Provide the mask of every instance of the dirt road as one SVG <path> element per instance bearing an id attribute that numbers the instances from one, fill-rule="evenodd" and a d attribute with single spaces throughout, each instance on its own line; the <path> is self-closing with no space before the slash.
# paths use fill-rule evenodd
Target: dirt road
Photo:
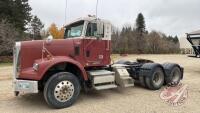
<path id="1" fill-rule="evenodd" d="M 12 82 L 11 78 L 12 68 L 11 66 L 4 67 L 0 67 L 0 112 L 3 113 L 11 112 L 20 113 L 47 113 L 47 112 L 51 113 L 55 112 L 64 113 L 200 113 L 200 59 L 188 57 L 184 55 L 132 55 L 125 57 L 121 58 L 117 57 L 113 57 L 116 59 L 126 59 L 133 60 L 137 58 L 145 58 L 153 60 L 160 63 L 169 62 L 174 62 L 178 63 L 185 68 L 184 79 L 181 83 L 188 84 L 189 88 L 189 96 L 185 104 L 177 107 L 173 107 L 163 101 L 159 97 L 160 93 L 164 87 L 160 90 L 155 91 L 151 91 L 138 86 L 133 87 L 124 89 L 125 90 L 116 89 L 100 91 L 92 91 L 86 94 L 82 92 L 77 101 L 74 105 L 68 108 L 62 109 L 52 109 L 48 107 L 43 98 L 43 93 L 37 94 L 32 94 L 22 95 L 18 97 L 13 97 L 12 86 Z"/>

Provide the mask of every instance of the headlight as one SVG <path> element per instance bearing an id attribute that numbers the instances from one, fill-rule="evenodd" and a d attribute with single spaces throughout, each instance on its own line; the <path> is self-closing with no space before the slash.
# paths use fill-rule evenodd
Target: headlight
<path id="1" fill-rule="evenodd" d="M 39 64 L 35 63 L 33 65 L 33 69 L 36 71 L 38 71 L 39 67 Z"/>

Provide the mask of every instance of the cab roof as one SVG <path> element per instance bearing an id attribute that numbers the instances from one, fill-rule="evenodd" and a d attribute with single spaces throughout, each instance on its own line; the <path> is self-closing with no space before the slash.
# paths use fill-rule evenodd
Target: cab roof
<path id="1" fill-rule="evenodd" d="M 70 22 L 66 25 L 65 26 L 65 27 L 77 22 L 82 21 L 91 21 L 97 19 L 105 23 L 111 23 L 109 21 L 102 19 L 96 18 L 96 16 L 92 15 L 94 16 L 88 15 L 89 16 L 85 17 L 78 18 Z"/>

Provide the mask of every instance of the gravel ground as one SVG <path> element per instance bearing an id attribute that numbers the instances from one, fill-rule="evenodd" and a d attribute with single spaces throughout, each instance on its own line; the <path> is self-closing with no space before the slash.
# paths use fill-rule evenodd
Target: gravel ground
<path id="1" fill-rule="evenodd" d="M 81 93 L 78 99 L 74 105 L 68 108 L 62 109 L 53 109 L 48 107 L 43 98 L 43 93 L 35 94 L 29 94 L 21 95 L 18 97 L 13 96 L 12 87 L 12 79 L 11 81 L 12 66 L 0 67 L 0 112 L 3 113 L 11 112 L 20 113 L 45 113 L 49 112 L 49 113 L 53 112 L 66 113 L 200 113 L 200 80 L 200 59 L 188 57 L 184 55 L 131 55 L 124 57 L 114 56 L 114 59 L 126 59 L 133 60 L 137 58 L 144 58 L 153 60 L 160 63 L 169 62 L 173 62 L 178 63 L 185 68 L 184 79 L 181 83 L 188 84 L 189 88 L 188 92 L 189 96 L 186 102 L 181 106 L 175 107 L 171 106 L 159 98 L 159 95 L 163 88 L 159 90 L 155 91 L 148 90 L 136 85 L 136 86 L 124 89 L 116 89 L 100 91 L 91 91 L 87 94 L 82 92 Z"/>

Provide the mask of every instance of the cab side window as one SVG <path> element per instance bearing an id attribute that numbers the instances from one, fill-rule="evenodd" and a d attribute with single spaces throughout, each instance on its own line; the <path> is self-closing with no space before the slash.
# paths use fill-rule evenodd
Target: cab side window
<path id="1" fill-rule="evenodd" d="M 97 24 L 95 23 L 88 23 L 87 29 L 86 32 L 86 36 L 91 36 L 89 37 L 97 36 Z"/>

